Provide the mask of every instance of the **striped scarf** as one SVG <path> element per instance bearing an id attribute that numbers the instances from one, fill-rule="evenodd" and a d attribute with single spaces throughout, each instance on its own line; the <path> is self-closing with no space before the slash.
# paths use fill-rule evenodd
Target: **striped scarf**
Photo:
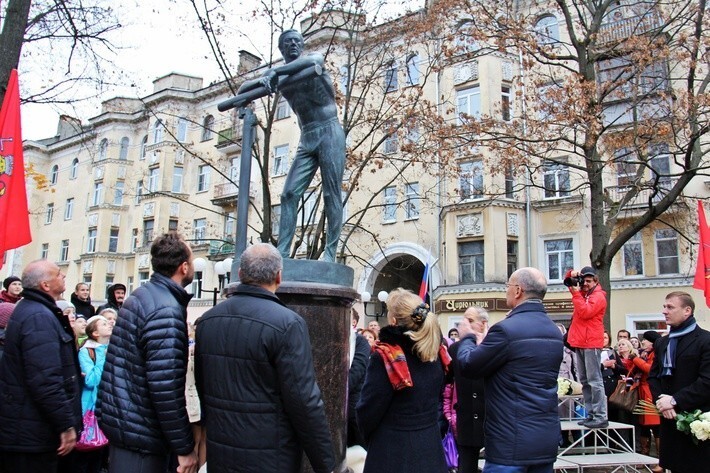
<path id="1" fill-rule="evenodd" d="M 374 347 L 375 352 L 381 356 L 390 382 L 395 391 L 404 389 L 408 387 L 412 387 L 413 383 L 404 352 L 399 345 L 379 342 Z M 442 344 L 439 349 L 439 358 L 442 364 L 445 374 L 449 372 L 451 361 L 446 345 Z"/>
<path id="2" fill-rule="evenodd" d="M 697 326 L 694 316 L 691 316 L 677 328 L 671 327 L 668 337 L 669 337 L 669 341 L 664 358 L 662 376 L 672 376 L 675 365 L 675 354 L 679 338 L 692 332 Z"/>

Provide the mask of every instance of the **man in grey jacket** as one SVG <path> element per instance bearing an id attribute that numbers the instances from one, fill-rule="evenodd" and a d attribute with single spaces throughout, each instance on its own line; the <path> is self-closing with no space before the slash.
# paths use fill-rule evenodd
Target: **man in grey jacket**
<path id="1" fill-rule="evenodd" d="M 234 295 L 206 313 L 197 323 L 195 353 L 196 382 L 203 409 L 202 419 L 206 427 L 209 473 L 278 473 L 299 471 L 304 450 L 315 473 L 328 473 L 334 470 L 335 462 L 328 425 L 320 390 L 316 382 L 308 330 L 304 319 L 281 303 L 275 293 L 281 282 L 282 257 L 272 245 L 262 243 L 250 247 L 242 254 L 239 273 L 240 284 Z"/>

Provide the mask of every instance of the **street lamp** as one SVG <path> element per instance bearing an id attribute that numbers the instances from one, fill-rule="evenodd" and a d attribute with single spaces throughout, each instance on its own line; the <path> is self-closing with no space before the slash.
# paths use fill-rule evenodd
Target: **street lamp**
<path id="1" fill-rule="evenodd" d="M 193 260 L 193 266 L 198 284 L 197 292 L 196 296 L 199 300 L 203 292 L 211 293 L 213 296 L 213 307 L 217 302 L 217 296 L 219 293 L 219 289 L 215 288 L 212 290 L 207 290 L 202 288 L 202 283 L 203 273 L 206 269 L 207 265 L 207 261 L 203 258 L 199 257 L 194 259 Z"/>
<path id="2" fill-rule="evenodd" d="M 386 302 L 388 295 L 387 291 L 382 291 L 378 292 L 377 298 L 380 302 L 380 313 L 376 312 L 373 314 L 367 314 L 367 306 L 371 299 L 372 295 L 367 291 L 363 292 L 361 295 L 361 299 L 363 303 L 364 312 L 366 316 L 370 317 L 374 317 L 379 323 L 379 317 L 386 317 L 387 313 L 387 309 Z"/>

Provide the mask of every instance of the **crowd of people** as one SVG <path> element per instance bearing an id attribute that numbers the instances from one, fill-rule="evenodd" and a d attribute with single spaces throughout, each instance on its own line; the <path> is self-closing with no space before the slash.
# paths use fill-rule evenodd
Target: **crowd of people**
<path id="1" fill-rule="evenodd" d="M 120 472 L 129 471 L 195 473 L 208 459 L 210 471 L 298 472 L 304 452 L 315 472 L 330 473 L 337 467 L 322 397 L 315 375 L 308 330 L 302 317 L 285 306 L 275 294 L 281 283 L 283 263 L 279 250 L 268 244 L 251 245 L 241 256 L 238 287 L 227 300 L 205 313 L 194 326 L 187 323 L 188 287 L 194 276 L 190 246 L 174 233 L 158 236 L 151 246 L 152 279 L 127 297 L 125 285 L 115 284 L 108 289 L 106 304 L 94 310 L 87 284 L 76 284 L 69 301 L 63 299 L 65 277 L 58 265 L 42 259 L 28 264 L 21 277 L 6 278 L 0 296 L 0 320 L 2 351 L 0 361 L 0 472 Z M 347 444 L 367 449 L 364 472 L 478 472 L 479 455 L 485 451 L 484 472 L 552 472 L 559 448 L 575 440 L 561 436 L 557 378 L 579 380 L 587 415 L 578 422 L 586 429 L 607 428 L 610 420 L 634 424 L 640 454 L 660 453 L 660 464 L 651 471 L 700 472 L 710 457 L 710 446 L 676 430 L 674 420 L 680 411 L 710 411 L 710 333 L 696 325 L 693 298 L 685 292 L 670 292 L 662 305 L 669 335 L 647 330 L 636 341 L 627 330 L 619 330 L 614 348 L 602 322 L 607 300 L 592 267 L 567 273 L 574 309 L 569 329 L 550 320 L 542 303 L 548 287 L 544 275 L 536 268 L 522 268 L 512 273 L 506 286 L 506 302 L 510 311 L 503 320 L 489 327 L 489 314 L 479 306 L 467 309 L 457 326 L 444 337 L 437 316 L 416 294 L 400 288 L 389 292 L 385 325 L 373 320 L 359 330 L 359 315 L 353 309 L 348 372 Z M 636 416 L 607 404 L 620 382 L 639 390 L 639 398 L 655 408 Z M 96 416 L 109 446 L 77 450 L 88 418 Z M 455 465 L 441 440 L 450 431 L 456 443 Z M 407 445 L 406 453 L 393 455 L 392 445 Z"/>

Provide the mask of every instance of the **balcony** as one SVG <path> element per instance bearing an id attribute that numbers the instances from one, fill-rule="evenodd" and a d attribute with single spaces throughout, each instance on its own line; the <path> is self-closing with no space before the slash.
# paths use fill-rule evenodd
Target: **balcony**
<path id="1" fill-rule="evenodd" d="M 216 148 L 221 151 L 228 154 L 237 152 L 241 150 L 242 133 L 240 124 L 220 131 L 219 130 L 217 139 Z"/>
<path id="2" fill-rule="evenodd" d="M 209 246 L 208 255 L 211 257 L 221 255 L 233 255 L 235 250 L 235 246 L 233 241 L 228 241 L 212 240 L 209 242 Z"/>
<path id="3" fill-rule="evenodd" d="M 640 189 L 637 195 L 630 201 L 625 204 L 621 210 L 629 212 L 644 212 L 649 206 L 649 200 L 652 205 L 660 201 L 676 183 L 677 181 L 674 179 L 659 183 L 658 187 L 654 188 L 648 187 Z M 609 199 L 615 204 L 618 204 L 626 195 L 630 188 L 626 186 L 608 186 L 604 189 Z M 610 207 L 607 203 L 606 208 Z"/>
<path id="4" fill-rule="evenodd" d="M 232 182 L 223 182 L 225 183 L 218 184 L 213 187 L 213 196 L 211 200 L 213 205 L 228 207 L 236 206 L 236 202 L 239 194 L 239 190 L 238 185 Z M 256 195 L 255 183 L 251 180 L 249 192 L 250 199 L 254 199 Z"/>
<path id="5" fill-rule="evenodd" d="M 659 13 L 654 10 L 650 10 L 642 15 L 636 15 L 610 22 L 601 25 L 597 39 L 597 45 L 607 45 L 611 43 L 621 42 L 628 38 L 660 30 L 663 26 L 663 21 Z"/>

